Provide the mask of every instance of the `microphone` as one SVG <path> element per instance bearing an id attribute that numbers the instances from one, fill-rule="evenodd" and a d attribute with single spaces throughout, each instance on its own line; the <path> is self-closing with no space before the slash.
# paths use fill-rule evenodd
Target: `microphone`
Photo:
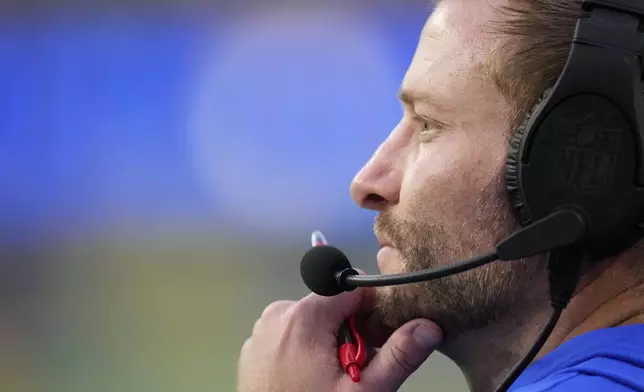
<path id="1" fill-rule="evenodd" d="M 498 260 L 511 261 L 533 256 L 572 245 L 585 236 L 588 226 L 583 216 L 574 208 L 559 210 L 538 221 L 518 231 L 497 245 L 496 250 L 450 266 L 390 275 L 359 275 L 342 251 L 330 245 L 322 245 L 311 248 L 303 257 L 300 266 L 300 272 L 304 283 L 313 292 L 322 296 L 334 296 L 346 291 L 351 291 L 358 287 L 377 287 L 399 285 L 433 280 L 469 270 Z"/>

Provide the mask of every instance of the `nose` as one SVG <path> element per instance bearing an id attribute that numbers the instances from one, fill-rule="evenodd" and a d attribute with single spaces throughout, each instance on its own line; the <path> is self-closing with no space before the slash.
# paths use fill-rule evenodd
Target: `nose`
<path id="1" fill-rule="evenodd" d="M 395 149 L 385 141 L 376 151 L 367 163 L 356 175 L 351 184 L 350 190 L 351 196 L 355 203 L 362 208 L 379 211 L 382 211 L 399 202 L 399 198 L 402 179 L 402 171 L 399 164 L 401 160 L 401 151 Z"/>

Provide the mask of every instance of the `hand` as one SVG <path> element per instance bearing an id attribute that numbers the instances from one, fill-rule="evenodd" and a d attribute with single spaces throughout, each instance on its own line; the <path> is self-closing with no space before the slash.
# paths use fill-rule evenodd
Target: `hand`
<path id="1" fill-rule="evenodd" d="M 442 341 L 442 333 L 437 325 L 427 320 L 413 320 L 392 333 L 361 373 L 361 381 L 355 384 L 344 372 L 339 362 L 336 335 L 339 328 L 345 319 L 363 310 L 371 289 L 362 288 L 333 297 L 323 297 L 312 294 L 297 302 L 289 301 L 278 301 L 268 306 L 254 326 L 253 332 L 242 348 L 238 371 L 238 392 L 388 392 L 398 390 L 403 383 L 428 357 Z"/>

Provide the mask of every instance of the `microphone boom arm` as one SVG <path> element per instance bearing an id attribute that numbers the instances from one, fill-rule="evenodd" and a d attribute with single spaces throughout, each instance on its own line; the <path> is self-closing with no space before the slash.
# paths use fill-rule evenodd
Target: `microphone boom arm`
<path id="1" fill-rule="evenodd" d="M 494 251 L 456 264 L 434 269 L 417 271 L 409 273 L 405 273 L 386 275 L 379 275 L 369 276 L 353 274 L 348 274 L 343 271 L 336 274 L 336 279 L 341 287 L 353 288 L 358 287 L 367 287 L 390 286 L 421 282 L 432 279 L 436 279 L 473 269 L 499 259 L 498 255 Z"/>
<path id="2" fill-rule="evenodd" d="M 498 260 L 511 261 L 533 256 L 562 248 L 575 243 L 586 234 L 587 228 L 586 222 L 582 215 L 573 208 L 559 210 L 511 235 L 497 246 L 496 250 L 452 265 L 442 267 L 389 275 L 359 275 L 354 269 L 350 268 L 337 272 L 334 276 L 338 286 L 347 292 L 359 287 L 372 287 L 400 285 L 421 282 L 445 277 L 454 274 L 470 270 Z"/>

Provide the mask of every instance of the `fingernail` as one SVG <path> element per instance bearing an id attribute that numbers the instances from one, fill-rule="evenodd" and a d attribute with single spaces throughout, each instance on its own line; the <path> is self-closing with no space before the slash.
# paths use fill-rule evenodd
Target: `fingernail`
<path id="1" fill-rule="evenodd" d="M 412 337 L 420 346 L 425 347 L 433 347 L 438 343 L 440 339 L 439 335 L 435 329 L 422 324 L 420 324 L 413 330 Z"/>

